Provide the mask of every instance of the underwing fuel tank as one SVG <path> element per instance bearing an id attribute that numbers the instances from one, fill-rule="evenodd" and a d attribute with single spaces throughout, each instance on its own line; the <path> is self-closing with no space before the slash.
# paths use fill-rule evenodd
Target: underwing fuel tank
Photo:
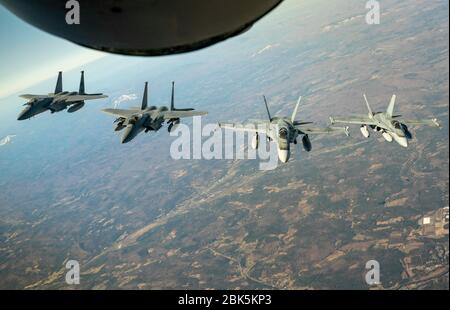
<path id="1" fill-rule="evenodd" d="M 49 107 L 51 113 L 58 112 L 63 110 L 66 109 L 66 103 L 65 105 L 64 101 L 55 101 L 57 102 L 53 102 Z"/>
<path id="2" fill-rule="evenodd" d="M 71 106 L 68 110 L 69 113 L 72 113 L 77 111 L 82 108 L 85 104 L 84 102 L 81 102 L 77 103 Z"/>
<path id="3" fill-rule="evenodd" d="M 365 138 L 368 138 L 370 135 L 367 125 L 364 125 L 360 127 L 360 130 L 362 134 Z"/>
<path id="4" fill-rule="evenodd" d="M 382 135 L 385 140 L 389 142 L 392 142 L 393 140 L 392 136 L 388 133 L 387 132 L 383 132 Z"/>
<path id="5" fill-rule="evenodd" d="M 312 145 L 311 143 L 308 135 L 304 135 L 302 138 L 302 143 L 305 151 L 310 152 L 312 149 Z"/>
<path id="6" fill-rule="evenodd" d="M 252 149 L 256 149 L 254 150 L 258 149 L 259 145 L 259 134 L 257 133 L 252 137 L 252 141 L 251 143 Z"/>
<path id="7" fill-rule="evenodd" d="M 130 1 L 108 0 L 79 0 L 75 1 L 59 0 L 42 0 L 38 1 L 22 0 L 0 0 L 0 3 L 13 13 L 30 24 L 49 33 L 87 47 L 112 53 L 142 56 L 153 56 L 183 53 L 203 48 L 240 34 L 251 28 L 254 23 L 280 4 L 284 0 L 136 0 Z"/>
<path id="8" fill-rule="evenodd" d="M 290 156 L 290 150 L 288 149 L 284 150 L 280 149 L 278 149 L 278 155 L 279 159 L 282 163 L 286 163 L 289 160 Z"/>

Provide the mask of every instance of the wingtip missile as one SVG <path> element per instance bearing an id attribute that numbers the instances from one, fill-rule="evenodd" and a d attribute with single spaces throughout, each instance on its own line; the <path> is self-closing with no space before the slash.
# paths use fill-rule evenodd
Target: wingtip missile
<path id="1" fill-rule="evenodd" d="M 440 128 L 441 126 L 442 125 L 438 122 L 437 118 L 434 118 L 431 120 L 432 122 L 435 126 Z"/>
<path id="2" fill-rule="evenodd" d="M 347 137 L 351 136 L 350 135 L 349 130 L 349 126 L 345 126 L 344 128 L 344 132 Z"/>

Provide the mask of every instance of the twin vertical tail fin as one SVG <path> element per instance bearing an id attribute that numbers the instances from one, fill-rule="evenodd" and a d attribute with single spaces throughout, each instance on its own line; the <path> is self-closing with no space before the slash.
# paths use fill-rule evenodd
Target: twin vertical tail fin
<path id="1" fill-rule="evenodd" d="M 394 107 L 395 107 L 396 95 L 394 94 L 391 99 L 388 107 L 386 112 L 387 116 L 389 116 L 391 118 L 393 117 Z"/>
<path id="2" fill-rule="evenodd" d="M 145 86 L 144 91 L 142 102 L 141 109 L 144 110 L 147 108 L 148 100 L 148 82 L 145 82 Z"/>
<path id="3" fill-rule="evenodd" d="M 270 112 L 268 106 L 267 100 L 265 96 L 263 94 L 263 97 L 265 105 L 269 120 L 271 121 L 272 120 Z"/>
<path id="4" fill-rule="evenodd" d="M 79 94 L 85 94 L 85 90 L 84 77 L 84 71 L 81 71 L 81 76 L 79 88 Z"/>
<path id="5" fill-rule="evenodd" d="M 54 93 L 57 94 L 62 92 L 63 91 L 62 78 L 62 73 L 61 70 L 58 74 L 57 82 Z"/>
<path id="6" fill-rule="evenodd" d="M 295 119 L 298 109 L 300 103 L 302 98 L 302 97 L 301 95 L 298 99 L 297 103 L 292 114 L 291 118 L 291 122 L 294 123 Z"/>
<path id="7" fill-rule="evenodd" d="M 390 102 L 386 111 L 386 115 L 392 119 L 394 111 L 396 99 L 396 95 L 394 94 L 391 98 Z M 372 111 L 366 96 L 367 95 L 363 94 L 369 113 L 369 118 L 373 118 L 374 115 Z"/>
<path id="8" fill-rule="evenodd" d="M 172 80 L 172 89 L 171 96 L 170 111 L 192 111 L 195 109 L 191 108 L 175 108 L 174 103 L 174 84 L 175 84 Z"/>
<path id="9" fill-rule="evenodd" d="M 172 81 L 172 87 L 171 98 L 171 102 L 170 109 L 171 111 L 175 111 L 174 102 L 174 81 Z"/>
<path id="10" fill-rule="evenodd" d="M 369 114 L 368 112 L 369 118 L 373 118 L 374 115 L 367 99 L 366 94 L 363 94 L 364 99 L 369 112 Z"/>

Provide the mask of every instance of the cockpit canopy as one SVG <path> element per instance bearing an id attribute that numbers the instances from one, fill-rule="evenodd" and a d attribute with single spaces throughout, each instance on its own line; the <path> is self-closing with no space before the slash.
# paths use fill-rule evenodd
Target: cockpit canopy
<path id="1" fill-rule="evenodd" d="M 283 139 L 287 139 L 288 131 L 287 129 L 283 127 L 284 128 L 280 128 L 278 132 L 279 138 Z"/>
<path id="2" fill-rule="evenodd" d="M 133 125 L 137 124 L 136 123 L 142 116 L 140 113 L 139 115 L 135 115 L 131 117 L 128 121 L 129 124 Z"/>
<path id="3" fill-rule="evenodd" d="M 401 123 L 398 121 L 394 120 L 393 122 L 392 120 L 392 126 L 393 124 L 394 128 L 401 130 L 403 129 Z"/>

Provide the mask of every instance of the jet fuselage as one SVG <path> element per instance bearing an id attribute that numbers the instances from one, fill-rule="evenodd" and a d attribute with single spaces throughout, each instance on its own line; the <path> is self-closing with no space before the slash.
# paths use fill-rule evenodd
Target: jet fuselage
<path id="1" fill-rule="evenodd" d="M 119 122 L 119 125 L 126 125 L 121 141 L 123 143 L 129 142 L 135 138 L 140 132 L 144 131 L 158 131 L 162 126 L 164 122 L 164 116 L 161 112 L 167 111 L 169 109 L 164 106 L 159 108 L 151 107 L 144 110 L 140 114 L 133 117 L 129 119 L 124 122 Z"/>
<path id="2" fill-rule="evenodd" d="M 405 147 L 409 146 L 407 141 L 409 134 L 407 131 L 407 127 L 403 124 L 397 120 L 386 115 L 386 113 L 374 113 L 372 120 L 376 123 L 370 127 L 376 131 L 381 131 L 384 138 L 388 141 L 392 141 L 392 139 L 396 141 L 399 145 Z"/>
<path id="3" fill-rule="evenodd" d="M 285 163 L 289 160 L 290 156 L 290 143 L 296 143 L 298 135 L 298 131 L 293 124 L 289 118 L 285 117 L 273 117 L 270 122 L 268 134 L 269 139 L 277 143 L 278 149 L 278 155 L 281 162 Z"/>
<path id="4" fill-rule="evenodd" d="M 53 103 L 53 98 L 44 98 L 42 99 L 34 99 L 30 101 L 26 104 L 26 108 L 22 110 L 17 119 L 20 120 L 25 120 L 44 112 L 48 110 L 49 106 Z"/>

